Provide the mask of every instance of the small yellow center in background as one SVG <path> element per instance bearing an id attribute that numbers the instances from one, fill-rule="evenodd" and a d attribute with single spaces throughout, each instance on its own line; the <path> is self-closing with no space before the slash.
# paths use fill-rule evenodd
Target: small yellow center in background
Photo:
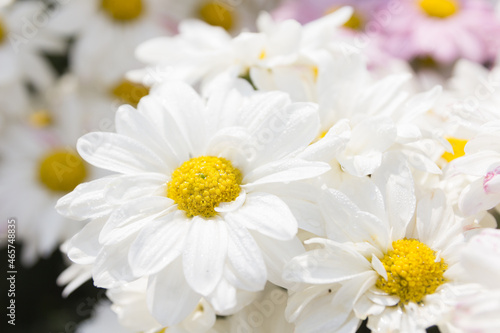
<path id="1" fill-rule="evenodd" d="M 87 173 L 86 167 L 82 158 L 74 152 L 67 150 L 56 150 L 47 155 L 40 161 L 39 170 L 39 180 L 49 189 L 55 191 L 69 192 L 85 180 Z"/>
<path id="2" fill-rule="evenodd" d="M 136 107 L 140 100 L 140 99 L 149 94 L 149 88 L 141 84 L 135 83 L 127 80 L 123 80 L 117 85 L 112 89 L 112 95 L 118 98 L 123 102 L 131 105 Z"/>
<path id="3" fill-rule="evenodd" d="M 457 1 L 453 0 L 420 0 L 419 4 L 426 14 L 433 17 L 441 18 L 445 18 L 450 16 L 454 14 L 458 11 L 458 5 Z"/>
<path id="4" fill-rule="evenodd" d="M 402 239 L 392 243 L 393 249 L 386 254 L 381 261 L 387 272 L 388 280 L 381 276 L 377 279 L 376 286 L 387 293 L 399 297 L 402 303 L 415 302 L 421 302 L 424 296 L 434 293 L 438 287 L 446 281 L 443 275 L 447 268 L 447 264 L 442 260 L 436 262 L 435 252 L 426 245 L 415 239 Z"/>
<path id="5" fill-rule="evenodd" d="M 352 15 L 348 21 L 344 23 L 343 27 L 348 28 L 354 30 L 361 30 L 363 27 L 363 20 L 361 16 L 355 11 L 354 11 Z"/>
<path id="6" fill-rule="evenodd" d="M 167 197 L 175 201 L 180 209 L 185 211 L 189 217 L 193 216 L 214 217 L 217 213 L 214 208 L 223 202 L 230 202 L 235 200 L 238 196 L 240 192 L 240 186 L 242 179 L 241 173 L 237 168 L 233 167 L 231 162 L 227 159 L 210 156 L 201 156 L 189 160 L 185 162 L 173 172 L 171 181 L 167 185 Z"/>
<path id="7" fill-rule="evenodd" d="M 43 128 L 48 126 L 52 124 L 53 120 L 51 115 L 49 111 L 45 110 L 41 109 L 43 110 L 38 110 L 30 114 L 28 119 L 30 124 L 34 127 L 37 128 Z"/>
<path id="8" fill-rule="evenodd" d="M 123 22 L 132 21 L 138 18 L 142 14 L 143 10 L 143 4 L 142 0 L 102 0 L 101 7 L 114 19 Z"/>
<path id="9" fill-rule="evenodd" d="M 3 23 L 0 18 L 0 42 L 1 44 L 4 40 L 7 34 L 6 31 L 5 27 Z"/>
<path id="10" fill-rule="evenodd" d="M 344 28 L 352 29 L 353 30 L 362 30 L 362 29 L 364 25 L 364 21 L 362 16 L 358 11 L 354 10 L 352 15 L 351 16 L 348 21 L 346 21 L 343 25 Z M 326 16 L 327 15 L 332 13 L 341 8 L 340 6 L 334 6 L 325 11 L 324 15 Z"/>
<path id="11" fill-rule="evenodd" d="M 200 7 L 199 11 L 199 15 L 202 20 L 211 25 L 221 27 L 228 31 L 233 27 L 234 21 L 233 14 L 232 12 L 234 9 L 225 4 L 220 1 L 210 1 L 205 3 Z"/>
<path id="12" fill-rule="evenodd" d="M 445 152 L 442 156 L 442 158 L 449 162 L 457 158 L 465 155 L 465 151 L 464 150 L 466 145 L 468 141 L 466 140 L 454 138 L 447 138 L 447 140 L 451 145 L 453 149 L 453 153 Z"/>

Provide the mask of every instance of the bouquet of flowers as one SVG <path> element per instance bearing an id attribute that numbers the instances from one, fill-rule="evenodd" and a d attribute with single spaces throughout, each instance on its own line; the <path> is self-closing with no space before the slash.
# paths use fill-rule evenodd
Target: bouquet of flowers
<path id="1" fill-rule="evenodd" d="M 416 333 L 434 327 L 442 332 L 500 332 L 500 233 L 497 229 L 500 182 L 500 4 L 486 0 L 299 0 L 277 1 L 247 0 L 53 0 L 49 1 L 11 1 L 0 6 L 1 209 L 5 218 L 3 247 L 14 250 L 13 238 L 22 243 L 21 264 L 30 265 L 59 248 L 70 260 L 58 280 L 66 296 L 90 278 L 95 286 L 106 289 L 107 300 L 96 306 L 94 318 L 79 325 L 77 332 L 217 333 L 242 332 L 353 333 L 357 331 Z"/>

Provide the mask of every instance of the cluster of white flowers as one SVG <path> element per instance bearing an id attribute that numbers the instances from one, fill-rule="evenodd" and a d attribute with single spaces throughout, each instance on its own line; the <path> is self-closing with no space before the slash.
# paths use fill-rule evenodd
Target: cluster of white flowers
<path id="1" fill-rule="evenodd" d="M 482 64 L 463 59 L 445 68 L 433 62 L 431 68 L 391 56 L 374 46 L 376 38 L 353 51 L 362 32 L 347 32 L 359 10 L 331 0 L 333 11 L 304 24 L 292 19 L 282 20 L 260 9 L 277 5 L 278 1 L 187 1 L 183 3 L 166 0 L 74 0 L 47 14 L 47 7 L 34 6 L 50 17 L 37 36 L 23 43 L 22 57 L 8 54 L 16 44 L 8 33 L 20 10 L 33 2 L 16 2 L 0 11 L 0 58 L 9 62 L 10 73 L 0 72 L 0 98 L 11 101 L 2 106 L 1 184 L 2 216 L 17 216 L 26 264 L 51 253 L 59 243 L 73 264 L 58 278 L 68 294 L 91 277 L 95 286 L 106 289 L 109 300 L 98 306 L 96 318 L 80 326 L 78 332 L 217 333 L 242 332 L 355 333 L 362 324 L 374 332 L 420 333 L 435 325 L 443 332 L 500 332 L 500 234 L 495 217 L 500 203 L 500 61 Z M 74 39 L 69 54 L 69 72 L 54 82 L 39 51 L 62 50 L 61 41 L 69 36 Z M 459 0 L 414 1 L 440 21 L 459 8 Z"/>

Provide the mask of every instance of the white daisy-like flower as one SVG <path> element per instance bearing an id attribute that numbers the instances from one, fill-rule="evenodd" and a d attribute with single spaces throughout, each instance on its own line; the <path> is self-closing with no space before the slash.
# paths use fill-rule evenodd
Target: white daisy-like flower
<path id="1" fill-rule="evenodd" d="M 332 180 L 339 177 L 339 172 L 358 177 L 365 177 L 377 171 L 386 155 L 395 152 L 404 153 L 413 168 L 432 174 L 442 173 L 425 148 L 424 142 L 430 141 L 434 144 L 448 144 L 445 140 L 420 126 L 419 121 L 436 102 L 442 89 L 438 87 L 426 92 L 412 95 L 404 89 L 404 84 L 411 78 L 407 75 L 390 75 L 381 80 L 373 81 L 362 64 L 346 63 L 341 67 L 336 65 L 333 57 L 323 57 L 318 72 L 318 77 L 313 91 L 319 105 L 321 124 L 316 143 L 311 146 L 300 156 L 308 160 L 309 156 L 331 163 L 332 169 L 330 175 Z M 280 79 L 282 86 L 287 86 L 284 91 L 293 91 L 297 88 L 289 88 L 298 82 L 290 77 L 286 80 Z M 352 78 L 347 74 L 353 72 Z M 302 95 L 293 94 L 293 96 L 306 96 Z"/>
<path id="2" fill-rule="evenodd" d="M 465 278 L 473 282 L 478 283 L 485 288 L 473 294 L 466 297 L 461 297 L 456 305 L 452 310 L 450 315 L 453 326 L 460 329 L 463 332 L 471 333 L 475 332 L 488 333 L 498 332 L 500 328 L 500 230 L 490 229 L 485 229 L 479 234 L 471 238 L 464 250 L 461 257 L 461 265 L 463 266 Z"/>
<path id="3" fill-rule="evenodd" d="M 37 91 L 46 91 L 54 82 L 54 71 L 43 57 L 43 53 L 56 54 L 63 52 L 65 45 L 61 39 L 48 32 L 40 22 L 47 18 L 46 6 L 40 3 L 23 1 L 0 7 L 0 101 L 2 105 L 1 113 L 11 116 L 25 113 L 29 105 L 27 83 L 31 84 Z"/>
<path id="4" fill-rule="evenodd" d="M 316 134 L 319 124 L 315 107 L 310 104 L 292 104 L 287 95 L 278 92 L 245 96 L 236 90 L 214 89 L 215 93 L 205 104 L 192 88 L 182 83 L 167 83 L 156 88 L 150 95 L 143 98 L 136 109 L 126 106 L 119 109 L 116 116 L 116 133 L 90 133 L 80 139 L 77 148 L 84 159 L 95 166 L 113 171 L 118 174 L 81 185 L 58 202 L 58 212 L 77 219 L 94 219 L 70 241 L 69 257 L 79 264 L 93 263 L 93 280 L 98 287 L 113 287 L 148 276 L 148 306 L 154 318 L 164 326 L 180 323 L 195 308 L 203 295 L 219 313 L 224 313 L 237 306 L 236 290 L 261 291 L 267 279 L 280 283 L 282 266 L 294 255 L 304 250 L 296 237 L 298 222 L 282 199 L 266 191 L 269 185 L 314 177 L 329 170 L 328 164 L 295 159 L 291 154 L 306 148 Z M 244 85 L 246 94 L 253 92 L 250 86 Z"/>
<path id="5" fill-rule="evenodd" d="M 163 16 L 165 9 L 163 0 L 73 0 L 61 6 L 48 25 L 51 30 L 62 35 L 74 35 L 76 39 L 75 43 L 70 51 L 70 68 L 80 79 L 91 85 L 113 85 L 122 80 L 124 71 L 140 67 L 140 63 L 134 58 L 134 50 L 140 43 L 152 38 L 168 34 L 169 30 Z"/>
<path id="6" fill-rule="evenodd" d="M 18 218 L 18 239 L 23 242 L 22 260 L 24 264 L 32 264 L 39 256 L 46 257 L 60 244 L 75 234 L 83 225 L 58 215 L 54 207 L 60 197 L 71 191 L 80 183 L 91 179 L 104 173 L 85 163 L 76 151 L 75 147 L 77 138 L 91 128 L 94 116 L 88 109 L 83 110 L 78 107 L 78 103 L 68 91 L 68 80 L 62 79 L 59 86 L 46 95 L 47 102 L 39 101 L 25 123 L 12 125 L 6 129 L 4 139 L 1 144 L 2 162 L 0 169 L 1 178 L 0 194 L 3 204 L 0 210 L 3 215 Z M 25 202 L 29 202 L 30 208 L 26 208 Z"/>
<path id="7" fill-rule="evenodd" d="M 151 85 L 174 79 L 182 80 L 192 84 L 199 82 L 206 84 L 221 73 L 228 72 L 235 76 L 247 76 L 251 80 L 251 68 L 255 67 L 270 68 L 280 65 L 288 65 L 295 62 L 301 52 L 319 48 L 329 42 L 335 29 L 349 19 L 352 9 L 347 6 L 317 21 L 301 26 L 298 22 L 290 20 L 279 23 L 274 22 L 268 13 L 263 12 L 259 17 L 257 23 L 259 33 L 243 32 L 233 39 L 223 28 L 211 26 L 203 22 L 195 20 L 189 20 L 182 22 L 179 26 L 179 34 L 173 37 L 156 38 L 146 42 L 139 46 L 135 55 L 148 67 L 144 70 L 134 71 L 128 74 L 132 80 Z"/>
<path id="8" fill-rule="evenodd" d="M 327 222 L 328 239 L 315 239 L 305 242 L 317 248 L 293 259 L 285 269 L 284 277 L 300 283 L 292 292 L 287 311 L 287 318 L 298 326 L 296 332 L 354 332 L 362 320 L 368 318 L 368 327 L 377 332 L 424 332 L 427 327 L 442 324 L 443 315 L 453 306 L 454 297 L 462 292 L 457 267 L 459 259 L 459 249 L 463 242 L 463 222 L 456 217 L 451 207 L 447 205 L 444 193 L 438 190 L 423 197 L 416 206 L 412 180 L 405 159 L 394 157 L 385 161 L 384 171 L 373 175 L 371 179 L 359 179 L 350 197 L 338 190 L 329 189 L 320 207 Z M 412 217 L 416 207 L 416 218 Z"/>

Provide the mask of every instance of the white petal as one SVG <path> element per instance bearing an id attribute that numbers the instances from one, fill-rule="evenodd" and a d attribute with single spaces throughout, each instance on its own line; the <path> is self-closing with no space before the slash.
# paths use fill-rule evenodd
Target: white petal
<path id="1" fill-rule="evenodd" d="M 297 222 L 287 205 L 280 199 L 274 195 L 260 192 L 249 193 L 243 206 L 236 211 L 224 214 L 224 219 L 229 223 L 237 224 L 249 229 L 254 230 L 265 235 L 278 240 L 290 240 L 297 234 Z"/>
<path id="2" fill-rule="evenodd" d="M 310 251 L 295 258 L 285 266 L 283 277 L 288 280 L 293 281 L 317 284 L 323 284 L 334 283 L 351 279 L 372 270 L 369 262 L 362 256 L 352 251 L 348 251 L 337 245 L 333 251 L 328 248 Z"/>
<path id="3" fill-rule="evenodd" d="M 132 243 L 128 258 L 134 274 L 138 277 L 155 274 L 168 265 L 181 254 L 189 227 L 189 222 L 183 215 L 185 214 L 176 211 L 156 220 L 142 228 L 136 239 Z"/>
<path id="4" fill-rule="evenodd" d="M 483 179 L 478 179 L 466 187 L 462 192 L 459 198 L 459 207 L 462 212 L 467 216 L 472 216 L 482 211 L 485 211 L 494 207 L 500 203 L 500 194 L 496 193 L 486 193 L 484 189 L 484 184 Z"/>
<path id="5" fill-rule="evenodd" d="M 78 140 L 77 149 L 80 155 L 87 161 L 95 166 L 105 169 L 125 174 L 136 173 L 144 173 L 153 172 L 169 174 L 173 171 L 151 150 L 139 142 L 135 140 L 125 136 L 113 133 L 103 132 L 95 132 L 86 134 Z"/>
<path id="6" fill-rule="evenodd" d="M 244 177 L 243 182 L 247 187 L 254 185 L 281 182 L 287 182 L 311 178 L 318 176 L 330 170 L 331 168 L 329 164 L 321 162 L 313 162 L 297 159 L 286 159 L 283 160 L 272 162 L 255 169 Z"/>
<path id="7" fill-rule="evenodd" d="M 191 226 L 186 241 L 185 248 L 183 254 L 183 264 L 184 272 L 187 281 L 194 291 L 205 296 L 211 293 L 221 279 L 226 258 L 228 242 L 227 228 L 224 221 L 220 219 L 205 219 L 194 216 L 191 220 Z"/>
<path id="8" fill-rule="evenodd" d="M 115 124 L 117 133 L 131 138 L 136 140 L 153 151 L 173 170 L 182 162 L 171 148 L 172 143 L 166 141 L 158 130 L 145 115 L 129 105 L 123 105 L 117 110 Z M 144 108 L 144 103 L 140 106 Z"/>
<path id="9" fill-rule="evenodd" d="M 368 242 L 374 246 L 384 248 L 388 245 L 390 230 L 386 220 L 383 220 L 370 213 L 362 211 L 344 194 L 336 190 L 330 189 L 324 193 L 320 203 L 320 207 L 322 214 L 325 218 L 327 236 L 333 240 L 355 242 Z"/>
<path id="10" fill-rule="evenodd" d="M 128 252 L 132 240 L 130 238 L 118 244 L 103 247 L 96 258 L 92 268 L 92 274 L 95 286 L 103 288 L 113 288 L 124 284 L 124 283 L 133 281 L 135 278 L 132 273 L 128 260 Z"/>
<path id="11" fill-rule="evenodd" d="M 261 252 L 254 239 L 246 229 L 233 223 L 228 223 L 228 262 L 231 268 L 232 279 L 228 278 L 232 284 L 238 288 L 253 291 L 258 291 L 264 288 L 267 278 L 267 272 Z"/>
<path id="12" fill-rule="evenodd" d="M 371 262 L 373 267 L 377 273 L 381 276 L 387 281 L 388 279 L 387 272 L 384 267 L 381 261 L 373 254 L 372 255 L 372 260 Z"/>
<path id="13" fill-rule="evenodd" d="M 115 209 L 104 226 L 99 237 L 100 244 L 114 244 L 119 242 L 128 237 L 132 234 L 139 231 L 147 222 L 152 220 L 157 216 L 165 212 L 171 207 L 171 209 L 175 209 L 172 205 L 172 200 L 164 197 L 144 197 L 126 202 Z"/>
<path id="14" fill-rule="evenodd" d="M 98 241 L 98 237 L 104 223 L 104 221 L 98 219 L 90 222 L 83 227 L 81 231 L 71 238 L 67 254 L 72 261 L 78 264 L 92 264 L 101 247 Z"/>
<path id="15" fill-rule="evenodd" d="M 192 290 L 186 281 L 182 272 L 182 263 L 180 258 L 173 262 L 159 273 L 150 277 L 147 293 L 148 308 L 155 319 L 164 326 L 173 326 L 179 323 L 183 320 L 193 311 L 200 301 L 201 296 Z"/>
<path id="16" fill-rule="evenodd" d="M 372 175 L 372 179 L 379 188 L 384 197 L 389 221 L 393 229 L 393 235 L 394 239 L 403 238 L 406 232 L 406 228 L 415 211 L 416 203 L 414 184 L 413 178 L 406 159 L 404 155 L 394 152 L 385 154 L 381 167 Z"/>
<path id="17" fill-rule="evenodd" d="M 106 215 L 110 213 L 113 207 L 107 201 L 105 195 L 106 187 L 116 179 L 116 175 L 95 180 L 87 183 L 83 183 L 79 185 L 71 192 L 59 199 L 56 205 L 56 210 L 61 214 L 67 217 L 79 220 L 90 218 L 98 218 Z"/>
<path id="18" fill-rule="evenodd" d="M 255 232 L 251 232 L 256 242 L 260 249 L 267 267 L 268 277 L 267 277 L 269 281 L 281 287 L 288 288 L 293 284 L 282 279 L 283 270 L 286 264 L 295 256 L 302 254 L 305 250 L 302 244 L 298 238 L 294 238 L 288 241 L 278 241 Z"/>

